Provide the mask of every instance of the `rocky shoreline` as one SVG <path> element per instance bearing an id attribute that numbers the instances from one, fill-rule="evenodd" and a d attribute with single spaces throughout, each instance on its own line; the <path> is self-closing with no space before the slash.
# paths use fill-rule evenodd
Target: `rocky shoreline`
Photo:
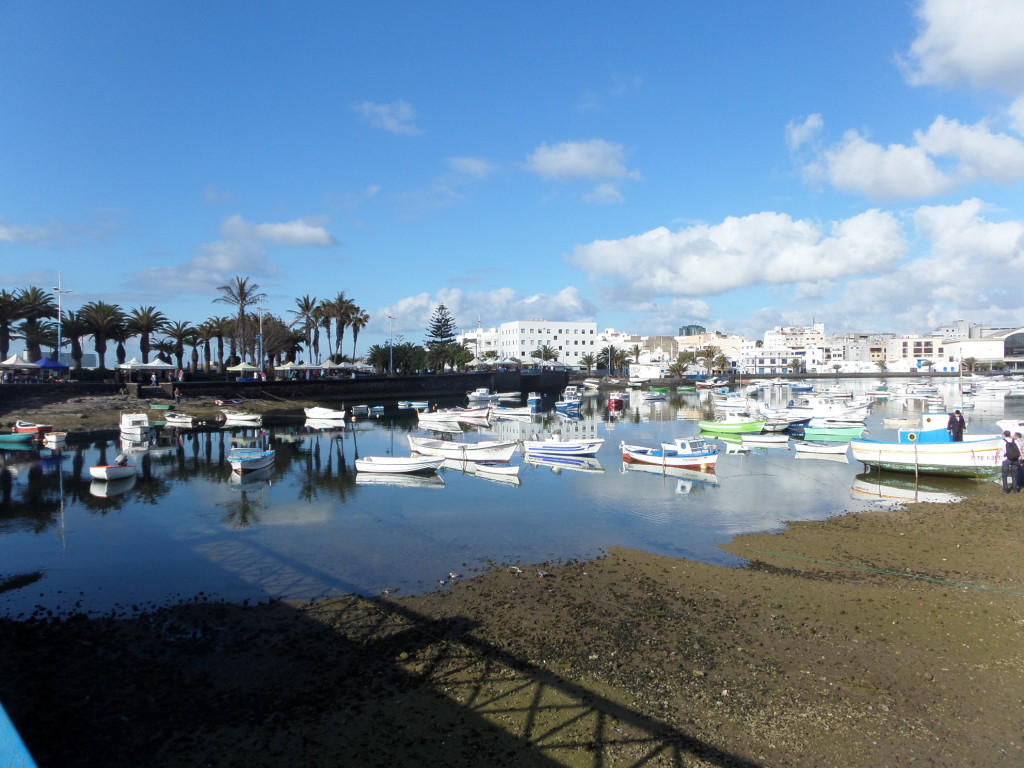
<path id="1" fill-rule="evenodd" d="M 746 568 L 727 568 L 618 549 L 598 560 L 528 568 L 502 565 L 433 594 L 369 599 L 345 595 L 309 604 L 228 605 L 204 601 L 124 617 L 39 617 L 0 621 L 0 697 L 41 766 L 477 766 L 875 766 L 914 763 L 932 766 L 1018 766 L 1024 759 L 1024 502 L 983 486 L 975 497 L 955 505 L 926 504 L 794 525 L 781 533 L 740 537 L 726 548 L 748 560 Z M 0 571 L 0 590 L 34 588 Z"/>

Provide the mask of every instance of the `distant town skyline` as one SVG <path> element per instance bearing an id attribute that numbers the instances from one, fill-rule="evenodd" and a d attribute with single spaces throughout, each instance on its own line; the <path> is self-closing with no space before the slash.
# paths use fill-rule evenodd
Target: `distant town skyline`
<path id="1" fill-rule="evenodd" d="M 755 3 L 591 2 L 464 4 L 304 2 L 296 5 L 119 3 L 49 4 L 10 0 L 0 32 L 0 89 L 6 109 L 0 128 L 0 286 L 54 288 L 60 272 L 68 310 L 93 301 L 158 308 L 172 320 L 197 323 L 220 313 L 216 289 L 240 275 L 260 285 L 271 313 L 285 319 L 299 297 L 332 298 L 342 291 L 370 315 L 360 344 L 385 343 L 390 333 L 418 341 L 435 306 L 446 304 L 462 331 L 512 318 L 553 317 L 662 335 L 687 322 L 749 335 L 776 325 L 804 325 L 826 316 L 835 330 L 923 332 L 958 319 L 1010 326 L 1023 313 L 1024 297 L 1014 278 L 1024 267 L 1024 220 L 1019 186 L 1024 174 L 1024 4 L 962 0 Z"/>

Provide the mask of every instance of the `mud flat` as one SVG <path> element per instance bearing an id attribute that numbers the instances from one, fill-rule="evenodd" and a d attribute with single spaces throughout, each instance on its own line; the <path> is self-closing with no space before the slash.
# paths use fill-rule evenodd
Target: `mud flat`
<path id="1" fill-rule="evenodd" d="M 1024 764 L 1024 499 L 983 485 L 976 496 L 955 505 L 927 504 L 793 525 L 783 533 L 740 537 L 726 548 L 748 559 L 748 568 L 728 568 L 616 549 L 596 561 L 533 565 L 504 563 L 450 577 L 427 595 L 346 596 L 305 604 L 227 605 L 205 597 L 174 607 L 130 606 L 114 617 L 19 616 L 0 620 L 0 697 L 41 766 L 448 766 L 837 766 L 1019 766 Z M 45 577 L 0 572 L 0 590 L 45 590 Z"/>

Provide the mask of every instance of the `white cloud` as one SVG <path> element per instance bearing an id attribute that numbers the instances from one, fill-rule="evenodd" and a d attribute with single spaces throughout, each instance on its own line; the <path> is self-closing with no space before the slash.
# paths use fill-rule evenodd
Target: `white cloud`
<path id="1" fill-rule="evenodd" d="M 895 216 L 876 210 L 871 210 L 849 219 L 833 223 L 827 235 L 809 221 L 794 220 L 786 214 L 767 212 L 741 217 L 731 217 L 714 226 L 699 224 L 674 233 L 663 227 L 636 236 L 578 246 L 567 260 L 597 280 L 607 279 L 610 291 L 626 299 L 718 294 L 755 285 L 799 284 L 889 270 L 906 253 L 906 242 Z"/>
<path id="2" fill-rule="evenodd" d="M 493 163 L 483 158 L 465 157 L 458 157 L 454 158 L 448 158 L 447 162 L 452 171 L 460 175 L 474 179 L 485 179 L 494 173 L 495 168 Z"/>
<path id="3" fill-rule="evenodd" d="M 1024 176 L 1024 144 L 1021 140 L 1002 133 L 994 133 L 981 123 L 971 126 L 963 125 L 958 121 L 939 116 L 925 132 L 915 132 L 915 138 L 919 146 L 930 155 L 953 158 L 959 163 L 956 174 L 960 181 L 972 181 L 979 178 L 1009 185 Z"/>
<path id="4" fill-rule="evenodd" d="M 824 152 L 820 162 L 830 183 L 841 191 L 862 193 L 873 199 L 889 200 L 932 196 L 946 192 L 953 187 L 953 180 L 943 173 L 923 148 L 892 143 L 886 147 L 867 141 L 856 130 L 846 132 L 842 142 Z"/>
<path id="5" fill-rule="evenodd" d="M 786 129 L 786 138 L 790 151 L 795 151 L 818 137 L 823 129 L 824 121 L 820 114 L 816 113 L 810 115 L 800 123 L 790 122 Z"/>
<path id="6" fill-rule="evenodd" d="M 220 231 L 224 237 L 237 241 L 272 242 L 285 245 L 326 247 L 336 245 L 337 241 L 325 227 L 305 219 L 301 219 L 289 222 L 255 224 L 246 222 L 237 214 L 226 219 Z"/>
<path id="7" fill-rule="evenodd" d="M 415 125 L 416 111 L 409 103 L 400 100 L 391 103 L 381 104 L 370 102 L 362 102 L 354 107 L 355 111 L 372 126 L 397 134 L 414 135 L 422 132 Z"/>
<path id="8" fill-rule="evenodd" d="M 31 227 L 12 225 L 6 225 L 0 222 L 0 243 L 36 243 L 48 241 L 54 238 L 55 233 L 48 229 L 40 227 Z"/>
<path id="9" fill-rule="evenodd" d="M 606 205 L 609 204 L 615 204 L 624 202 L 624 198 L 618 185 L 610 182 L 605 182 L 600 184 L 591 191 L 583 196 L 584 201 L 591 203 Z"/>
<path id="10" fill-rule="evenodd" d="M 1017 95 L 1024 94 L 1024 4 L 1016 0 L 923 0 L 916 13 L 922 24 L 921 33 L 912 44 L 907 60 L 909 82 L 916 85 L 951 85 L 966 82 L 975 87 L 993 88 Z"/>
<path id="11" fill-rule="evenodd" d="M 622 145 L 600 139 L 594 139 L 586 141 L 569 141 L 554 145 L 543 144 L 534 150 L 527 159 L 527 167 L 533 172 L 545 178 L 566 179 L 607 179 L 640 178 L 639 172 L 626 170 L 625 161 L 626 151 Z"/>

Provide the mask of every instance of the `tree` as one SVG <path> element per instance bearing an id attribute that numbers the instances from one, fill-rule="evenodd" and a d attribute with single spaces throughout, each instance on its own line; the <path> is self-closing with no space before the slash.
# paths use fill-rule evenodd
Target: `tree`
<path id="1" fill-rule="evenodd" d="M 193 339 L 198 340 L 198 334 L 196 328 L 187 322 L 176 321 L 167 323 L 164 329 L 166 340 L 171 342 L 171 350 L 176 362 L 176 366 L 180 369 L 184 367 L 183 359 L 186 345 L 191 344 Z"/>
<path id="2" fill-rule="evenodd" d="M 597 357 L 592 353 L 587 353 L 580 357 L 580 363 L 586 367 L 587 375 L 590 376 L 594 367 L 597 363 Z"/>
<path id="3" fill-rule="evenodd" d="M 219 371 L 223 371 L 225 362 L 224 357 L 224 337 L 230 337 L 233 333 L 234 321 L 230 318 L 220 316 L 216 316 L 207 319 L 204 324 L 209 325 L 211 330 L 212 336 L 217 342 L 217 363 Z"/>
<path id="4" fill-rule="evenodd" d="M 371 318 L 367 312 L 358 306 L 353 306 L 352 312 L 350 317 L 349 322 L 353 335 L 353 361 L 356 361 L 356 345 L 359 332 L 368 324 Z"/>
<path id="5" fill-rule="evenodd" d="M 21 335 L 26 342 L 26 350 L 29 360 L 34 362 L 42 357 L 40 342 L 39 322 L 45 318 L 57 318 L 57 309 L 52 296 L 38 287 L 31 286 L 17 292 L 16 296 L 17 310 L 17 317 L 23 320 L 21 328 Z"/>
<path id="6" fill-rule="evenodd" d="M 454 318 L 443 303 L 436 307 L 428 324 L 426 342 L 427 360 L 430 367 L 438 370 L 455 365 L 456 355 L 462 345 L 456 344 L 457 330 Z"/>
<path id="7" fill-rule="evenodd" d="M 346 297 L 344 292 L 339 292 L 337 296 L 332 301 L 328 302 L 328 310 L 330 318 L 334 320 L 336 333 L 334 354 L 341 354 L 343 350 L 343 339 L 346 328 L 349 327 L 353 312 L 356 307 L 354 303 Z"/>
<path id="8" fill-rule="evenodd" d="M 62 335 L 69 343 L 71 348 L 70 355 L 73 362 L 73 369 L 81 370 L 82 365 L 83 349 L 81 339 L 89 333 L 89 326 L 79 311 L 78 313 L 69 313 L 65 318 L 62 324 Z"/>
<path id="9" fill-rule="evenodd" d="M 965 367 L 969 373 L 973 373 L 975 371 L 975 367 L 979 364 L 977 358 L 973 357 L 970 357 L 961 359 L 961 367 Z"/>
<path id="10" fill-rule="evenodd" d="M 884 360 L 878 360 L 875 364 L 878 369 L 883 372 L 887 370 L 887 362 Z"/>
<path id="11" fill-rule="evenodd" d="M 638 344 L 634 344 L 628 351 L 629 359 L 629 363 L 639 362 L 641 356 L 644 349 L 642 345 Z"/>
<path id="12" fill-rule="evenodd" d="M 240 352 L 244 356 L 248 350 L 254 358 L 254 350 L 249 351 L 247 335 L 248 326 L 247 319 L 247 309 L 265 299 L 265 294 L 259 293 L 260 286 L 255 283 L 250 283 L 249 279 L 236 276 L 231 283 L 217 288 L 222 295 L 212 300 L 216 303 L 224 303 L 235 307 L 237 311 L 234 333 Z M 236 349 L 232 344 L 232 357 Z"/>
<path id="13" fill-rule="evenodd" d="M 698 350 L 695 354 L 696 361 L 703 366 L 708 374 L 712 373 L 714 367 L 714 363 L 721 353 L 720 347 L 709 345 Z"/>
<path id="14" fill-rule="evenodd" d="M 149 363 L 148 358 L 151 346 L 151 339 L 153 334 L 161 332 L 168 321 L 165 315 L 153 306 L 145 306 L 130 309 L 126 322 L 126 327 L 131 336 L 139 336 L 139 346 L 143 363 Z"/>
<path id="15" fill-rule="evenodd" d="M 107 348 L 107 341 L 114 336 L 125 321 L 125 316 L 120 306 L 100 301 L 93 301 L 82 306 L 79 311 L 82 318 L 86 324 L 89 334 L 94 338 L 94 347 L 97 355 L 99 369 L 105 369 L 105 356 Z"/>
<path id="16" fill-rule="evenodd" d="M 20 309 L 16 294 L 3 289 L 0 293 L 0 359 L 7 359 L 10 354 L 10 344 L 15 322 L 21 318 Z"/>
<path id="17" fill-rule="evenodd" d="M 615 349 L 614 345 L 608 345 L 600 350 L 598 354 L 598 365 L 604 367 L 609 373 L 609 375 L 614 375 Z"/>
<path id="18" fill-rule="evenodd" d="M 319 345 L 320 325 L 317 310 L 319 303 L 316 298 L 306 295 L 295 300 L 297 309 L 287 311 L 296 316 L 291 326 L 299 328 L 303 335 L 306 347 L 310 355 L 310 362 L 320 363 Z"/>
<path id="19" fill-rule="evenodd" d="M 549 345 L 543 345 L 531 353 L 530 356 L 543 362 L 557 361 L 559 356 L 558 350 L 555 349 Z"/>

